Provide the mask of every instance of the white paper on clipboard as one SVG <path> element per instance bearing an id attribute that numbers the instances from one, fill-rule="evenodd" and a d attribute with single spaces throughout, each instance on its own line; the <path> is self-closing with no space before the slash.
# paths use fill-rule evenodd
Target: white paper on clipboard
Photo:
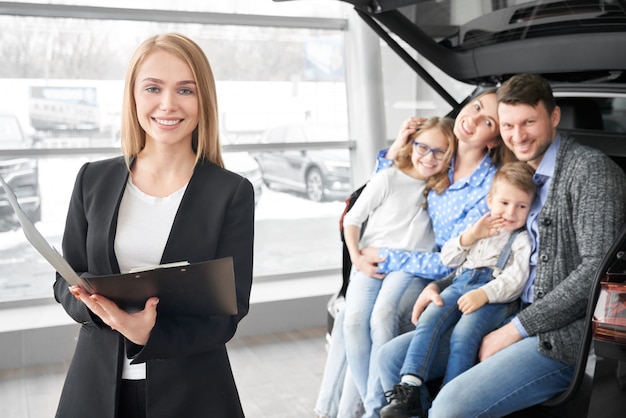
<path id="1" fill-rule="evenodd" d="M 5 192 L 7 199 L 14 210 L 21 225 L 24 233 L 28 240 L 33 246 L 64 279 L 71 285 L 79 285 L 82 281 L 78 275 L 69 264 L 55 248 L 51 245 L 47 241 L 36 228 L 32 222 L 21 208 L 13 191 L 1 175 L 0 182 Z"/>

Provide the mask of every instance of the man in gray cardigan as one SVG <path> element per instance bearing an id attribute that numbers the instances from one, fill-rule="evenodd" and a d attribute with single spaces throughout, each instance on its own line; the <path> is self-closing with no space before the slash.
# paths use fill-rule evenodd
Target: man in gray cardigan
<path id="1" fill-rule="evenodd" d="M 510 322 L 484 337 L 480 351 L 478 364 L 443 387 L 433 402 L 428 418 L 455 417 L 502 416 L 545 401 L 566 390 L 572 377 L 584 330 L 584 317 L 594 275 L 606 253 L 624 224 L 626 216 L 626 178 L 620 168 L 600 151 L 580 145 L 571 138 L 556 132 L 561 115 L 549 85 L 542 77 L 523 73 L 508 80 L 498 90 L 498 112 L 502 139 L 519 160 L 526 162 L 534 168 L 538 192 L 527 223 L 533 243 L 531 259 L 531 274 L 522 297 L 522 308 Z M 416 309 L 423 309 L 429 302 L 438 303 L 437 285 L 429 285 L 416 302 Z"/>

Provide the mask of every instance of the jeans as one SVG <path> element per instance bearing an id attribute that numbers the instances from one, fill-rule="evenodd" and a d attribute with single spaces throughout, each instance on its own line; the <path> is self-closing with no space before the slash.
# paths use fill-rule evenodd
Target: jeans
<path id="1" fill-rule="evenodd" d="M 472 313 L 465 315 L 458 308 L 457 301 L 462 295 L 487 283 L 492 279 L 492 269 L 488 268 L 462 270 L 461 274 L 455 277 L 453 284 L 444 290 L 440 295 L 445 305 L 441 306 L 430 304 L 419 319 L 414 336 L 408 349 L 401 372 L 402 375 L 411 374 L 425 381 L 430 378 L 429 371 L 436 355 L 441 337 L 445 332 L 452 328 L 449 346 L 450 352 L 443 384 L 445 384 L 474 365 L 482 339 L 488 333 L 494 329 L 507 317 L 508 304 L 487 304 Z"/>
<path id="2" fill-rule="evenodd" d="M 379 380 L 375 379 L 374 387 L 366 397 L 366 412 L 363 416 L 363 403 L 358 392 L 350 371 L 347 366 L 345 345 L 344 324 L 345 308 L 337 314 L 334 322 L 331 341 L 321 386 L 315 406 L 315 411 L 319 416 L 327 418 L 337 418 L 376 417 L 380 408 L 386 404 L 383 388 Z M 398 305 L 398 332 L 403 333 L 414 329 L 414 325 L 410 321 L 411 314 L 414 303 L 427 282 L 415 276 L 405 291 Z"/>
<path id="3" fill-rule="evenodd" d="M 415 330 L 399 335 L 381 347 L 377 358 L 380 382 L 384 391 L 390 391 L 394 385 L 399 384 L 401 376 L 400 371 L 404 362 L 409 346 L 415 334 Z M 449 352 L 449 340 L 451 333 L 451 329 L 442 336 L 438 347 L 437 352 L 431 365 L 429 373 L 429 377 L 433 379 L 441 377 L 445 374 Z"/>
<path id="4" fill-rule="evenodd" d="M 541 403 L 561 393 L 567 389 L 573 375 L 573 368 L 544 355 L 538 351 L 538 340 L 536 336 L 526 338 L 504 349 L 455 378 L 442 388 L 434 400 L 428 418 L 489 417 L 501 417 L 533 405 Z"/>
<path id="5" fill-rule="evenodd" d="M 359 395 L 351 375 L 348 369 L 346 360 L 345 343 L 343 329 L 345 309 L 341 309 L 338 313 L 334 320 L 328 354 L 321 385 L 314 411 L 321 417 L 328 418 L 360 418 L 363 413 L 362 401 Z"/>
<path id="6" fill-rule="evenodd" d="M 345 307 L 344 328 L 346 353 L 347 361 L 361 398 L 365 400 L 369 385 L 378 380 L 377 366 L 370 360 L 376 356 L 380 346 L 397 335 L 399 319 L 398 307 L 402 296 L 413 280 L 424 280 L 403 272 L 392 272 L 386 275 L 383 280 L 372 278 L 353 268 L 350 279 L 350 284 L 347 290 Z"/>

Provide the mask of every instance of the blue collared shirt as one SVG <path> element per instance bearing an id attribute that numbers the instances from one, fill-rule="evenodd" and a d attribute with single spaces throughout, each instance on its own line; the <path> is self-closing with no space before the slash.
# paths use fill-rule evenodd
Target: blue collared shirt
<path id="1" fill-rule="evenodd" d="M 560 134 L 558 134 L 546 151 L 533 177 L 535 184 L 537 184 L 537 193 L 527 219 L 526 225 L 531 241 L 530 271 L 529 278 L 525 286 L 521 296 L 521 302 L 528 304 L 533 302 L 533 287 L 536 275 L 539 243 L 538 222 L 539 213 L 546 201 L 554 173 L 556 159 L 560 145 Z M 512 322 L 523 337 L 527 337 L 528 335 L 518 319 L 514 318 Z"/>
<path id="2" fill-rule="evenodd" d="M 496 170 L 489 156 L 485 156 L 472 174 L 453 183 L 454 172 L 452 167 L 448 172 L 451 184 L 441 195 L 431 190 L 428 196 L 428 212 L 432 222 L 437 246 L 441 248 L 446 241 L 453 237 L 460 235 L 470 223 L 477 221 L 488 209 L 486 202 L 486 197 Z M 449 273 L 451 269 L 442 264 L 439 252 L 410 252 L 386 248 L 381 248 L 378 255 L 386 260 L 378 265 L 379 273 L 388 273 L 392 271 L 404 271 L 428 279 L 438 279 Z M 393 161 L 384 158 L 386 150 L 379 152 L 376 168 L 377 171 L 389 167 Z M 454 167 L 454 160 L 450 166 Z"/>

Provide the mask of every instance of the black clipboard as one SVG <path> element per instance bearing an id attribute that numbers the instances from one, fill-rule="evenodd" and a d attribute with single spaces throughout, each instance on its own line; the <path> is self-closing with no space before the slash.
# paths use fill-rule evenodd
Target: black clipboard
<path id="1" fill-rule="evenodd" d="M 147 299 L 153 296 L 159 297 L 158 311 L 166 313 L 197 315 L 235 315 L 237 311 L 233 261 L 232 256 L 208 261 L 184 265 L 158 266 L 154 269 L 122 274 L 102 276 L 81 277 L 88 286 L 90 293 L 95 293 L 111 299 L 121 308 L 129 312 L 143 309 Z"/>
<path id="2" fill-rule="evenodd" d="M 233 259 L 229 257 L 191 264 L 184 262 L 158 266 L 130 273 L 102 276 L 80 277 L 56 249 L 44 238 L 21 208 L 14 193 L 0 175 L 0 183 L 5 191 L 7 199 L 14 210 L 22 227 L 23 232 L 30 243 L 69 284 L 80 286 L 91 294 L 98 294 L 113 300 L 124 310 L 135 311 L 143 309 L 147 299 L 153 296 L 159 297 L 158 311 L 164 313 L 196 315 L 237 315 L 237 309 Z"/>

